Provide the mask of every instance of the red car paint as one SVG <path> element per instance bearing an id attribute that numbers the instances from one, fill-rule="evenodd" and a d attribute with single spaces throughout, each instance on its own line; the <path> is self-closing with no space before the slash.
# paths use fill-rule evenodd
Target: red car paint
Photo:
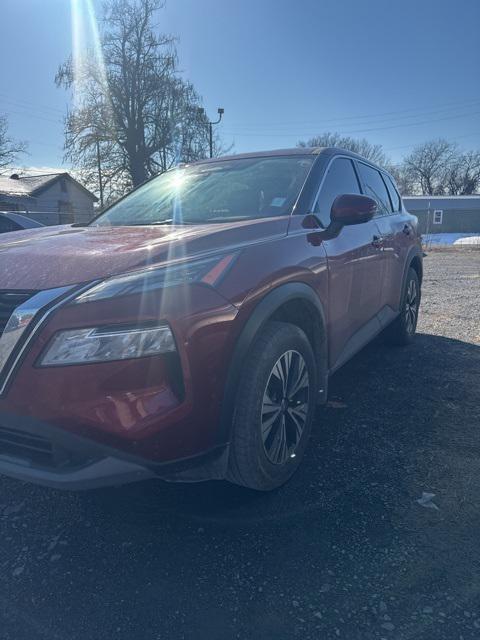
<path id="1" fill-rule="evenodd" d="M 404 275 L 410 264 L 421 270 L 421 253 L 415 218 L 403 209 L 358 225 L 344 226 L 334 233 L 322 226 L 310 212 L 323 177 L 336 156 L 348 157 L 354 162 L 361 161 L 356 155 L 333 149 L 301 151 L 305 154 L 314 153 L 317 158 L 291 215 L 228 223 L 155 227 L 51 227 L 3 235 L 0 245 L 0 290 L 39 290 L 93 281 L 151 266 L 168 264 L 197 255 L 221 253 L 223 257 L 206 282 L 172 287 L 163 291 L 58 307 L 33 340 L 0 399 L 0 415 L 26 416 L 148 462 L 165 463 L 199 456 L 229 442 L 229 429 L 219 429 L 229 371 L 237 342 L 257 306 L 269 293 L 291 282 L 309 286 L 323 309 L 328 348 L 327 371 L 334 371 L 398 313 Z M 175 337 L 181 370 L 181 384 L 175 381 L 168 359 L 164 355 L 128 360 L 57 367 L 38 367 L 39 356 L 57 331 L 79 327 L 141 323 L 160 320 L 169 324 Z M 300 153 L 295 150 L 275 153 L 286 155 Z M 376 244 L 375 237 L 382 237 L 382 247 Z M 220 281 L 211 285 L 223 271 Z"/>

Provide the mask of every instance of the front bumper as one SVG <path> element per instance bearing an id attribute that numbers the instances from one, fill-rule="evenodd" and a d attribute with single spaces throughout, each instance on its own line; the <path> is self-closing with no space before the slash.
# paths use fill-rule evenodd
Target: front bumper
<path id="1" fill-rule="evenodd" d="M 159 478 L 169 481 L 196 481 L 225 478 L 228 454 L 228 446 L 221 446 L 187 459 L 177 460 L 162 464 L 136 457 L 68 432 L 38 420 L 23 416 L 17 416 L 1 412 L 0 417 L 0 474 L 24 481 L 59 489 L 78 490 L 119 485 L 151 478 Z"/>
<path id="2" fill-rule="evenodd" d="M 160 295 L 156 292 L 147 293 L 141 298 L 116 299 L 59 307 L 45 323 L 38 325 L 35 336 L 21 353 L 14 352 L 15 364 L 7 367 L 10 378 L 4 390 L 0 392 L 0 414 L 34 417 L 42 434 L 46 423 L 59 432 L 59 436 L 77 437 L 98 446 L 91 457 L 122 459 L 147 469 L 201 456 L 226 441 L 225 435 L 218 427 L 229 355 L 233 342 L 232 326 L 238 310 L 209 287 L 197 285 L 173 288 Z M 177 346 L 176 352 L 123 360 L 77 365 L 45 367 L 37 366 L 42 354 L 58 331 L 94 326 L 131 325 L 138 323 L 156 323 L 160 321 L 171 326 Z M 0 427 L 24 430 L 24 422 L 16 427 L 13 422 L 0 420 Z M 104 455 L 101 445 L 111 448 Z M 66 443 L 67 451 L 78 450 Z M 15 349 L 23 348 L 22 338 Z M 58 435 L 52 431 L 55 443 Z"/>
<path id="3" fill-rule="evenodd" d="M 110 457 L 88 463 L 84 467 L 53 471 L 25 464 L 14 459 L 5 458 L 0 455 L 0 474 L 19 480 L 59 489 L 80 490 L 119 485 L 155 477 L 154 473 L 137 465 Z"/>

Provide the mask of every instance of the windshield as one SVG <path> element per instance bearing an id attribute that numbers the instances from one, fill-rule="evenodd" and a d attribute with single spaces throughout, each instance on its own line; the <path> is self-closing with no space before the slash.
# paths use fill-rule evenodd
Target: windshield
<path id="1" fill-rule="evenodd" d="M 290 214 L 315 158 L 308 156 L 283 156 L 240 159 L 193 165 L 172 170 L 148 182 L 114 205 L 91 224 L 101 226 L 122 226 L 133 225 L 217 223 Z"/>

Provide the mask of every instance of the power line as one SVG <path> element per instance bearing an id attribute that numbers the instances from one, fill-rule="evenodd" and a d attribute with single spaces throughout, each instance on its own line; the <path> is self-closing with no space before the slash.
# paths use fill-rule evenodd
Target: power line
<path id="1" fill-rule="evenodd" d="M 64 115 L 64 110 L 55 107 L 38 104 L 34 102 L 20 99 L 15 99 L 10 96 L 11 95 L 0 93 L 0 98 L 5 101 L 17 106 L 25 108 L 31 108 L 37 110 L 39 109 L 44 111 L 53 112 Z"/>
<path id="2" fill-rule="evenodd" d="M 455 116 L 459 114 L 459 108 L 450 108 L 446 109 L 441 109 L 423 113 L 422 114 L 418 113 L 401 116 L 394 118 L 381 119 L 377 118 L 373 122 L 357 123 L 358 126 L 367 126 L 371 124 L 400 124 L 404 121 L 421 117 L 427 117 L 442 114 Z M 314 126 L 321 129 L 330 128 L 335 128 L 340 123 L 337 120 L 337 125 L 327 124 L 330 120 L 325 120 L 321 122 L 317 121 Z M 240 125 L 236 125 L 235 128 L 246 133 L 257 133 L 259 128 L 255 127 L 248 127 Z M 272 133 L 278 131 L 279 133 L 283 132 L 275 124 L 270 127 L 261 127 L 262 132 L 266 129 L 270 130 Z M 474 108 L 480 106 L 480 100 L 476 103 L 463 107 L 463 109 Z M 308 126 L 302 122 L 295 126 Z M 308 125 L 310 130 L 313 125 Z M 291 125 L 288 129 L 292 129 Z"/>
<path id="3" fill-rule="evenodd" d="M 425 116 L 463 107 L 474 106 L 480 102 L 479 98 L 471 98 L 467 100 L 453 101 L 438 105 L 440 108 L 432 110 L 430 106 L 418 107 L 412 107 L 405 109 L 380 113 L 347 116 L 324 119 L 319 123 L 318 120 L 309 120 L 271 123 L 273 121 L 265 122 L 257 122 L 242 124 L 238 123 L 237 128 L 253 129 L 259 127 L 296 126 L 301 125 L 324 126 L 324 123 L 331 123 L 370 119 L 375 119 L 386 116 L 399 116 L 393 120 L 413 118 L 420 114 Z M 10 96 L 0 92 L 0 96 L 4 100 L 21 108 L 28 109 L 33 109 L 36 113 L 39 109 L 64 115 L 64 111 L 55 107 L 35 103 L 31 101 L 14 99 Z M 407 115 L 397 115 L 399 114 L 409 114 Z"/>
<path id="4" fill-rule="evenodd" d="M 417 142 L 408 144 L 409 145 L 404 145 L 393 147 L 385 148 L 386 152 L 397 150 L 411 148 L 418 145 L 419 144 L 418 140 Z M 449 138 L 451 138 L 455 141 L 461 139 L 469 138 L 476 135 L 480 135 L 480 131 L 476 131 L 478 132 L 473 132 L 466 134 L 458 136 L 449 136 Z"/>
<path id="5" fill-rule="evenodd" d="M 362 133 L 374 131 L 386 130 L 394 128 L 399 128 L 413 126 L 419 126 L 424 124 L 428 124 L 432 122 L 439 122 L 454 119 L 462 118 L 480 114 L 480 111 L 475 111 L 475 112 L 453 115 L 440 118 L 426 120 L 418 122 L 394 125 L 384 127 L 372 128 L 368 129 L 358 130 L 357 133 Z"/>
<path id="6" fill-rule="evenodd" d="M 416 126 L 449 120 L 467 117 L 480 114 L 480 110 L 475 112 L 458 114 L 440 118 L 432 119 L 411 123 L 405 123 L 380 127 L 375 127 L 363 129 L 345 130 L 339 133 L 344 135 L 364 133 Z M 316 134 L 306 133 L 286 133 L 278 132 L 250 133 L 238 131 L 237 132 L 225 131 L 223 132 L 227 135 L 236 135 L 248 137 L 297 137 L 312 137 Z"/>
<path id="7" fill-rule="evenodd" d="M 436 109 L 432 111 L 431 107 L 411 108 L 397 111 L 340 117 L 322 119 L 321 123 L 332 123 L 356 120 L 375 119 L 386 116 L 396 116 L 394 115 L 409 113 L 410 115 L 399 116 L 398 119 L 415 117 L 422 115 L 426 116 L 431 113 L 436 113 L 461 108 L 467 108 L 470 106 L 474 106 L 480 102 L 480 99 L 476 98 L 465 101 L 461 101 L 439 104 L 440 109 Z M 296 121 L 272 123 L 272 121 L 264 122 L 254 122 L 247 124 L 240 124 L 237 126 L 246 128 L 281 126 L 293 126 L 301 124 L 310 125 L 318 125 L 319 120 L 304 120 L 300 121 Z"/>
<path id="8" fill-rule="evenodd" d="M 305 126 L 311 123 L 317 130 L 324 129 L 326 123 L 351 123 L 355 121 L 376 119 L 387 116 L 397 116 L 393 118 L 387 118 L 385 122 L 392 121 L 396 124 L 358 129 L 351 129 L 341 132 L 342 135 L 365 133 L 400 128 L 405 128 L 477 115 L 478 111 L 467 113 L 455 113 L 438 118 L 431 119 L 414 122 L 397 122 L 401 120 L 407 120 L 421 116 L 425 117 L 451 111 L 455 112 L 462 107 L 467 108 L 476 106 L 480 101 L 472 98 L 468 100 L 456 101 L 441 104 L 438 109 L 431 110 L 430 107 L 413 107 L 406 109 L 373 114 L 354 115 L 335 118 L 323 119 L 321 123 L 317 121 L 306 121 L 287 123 L 265 123 L 265 127 L 258 123 L 252 123 L 248 125 L 237 125 L 235 132 L 223 131 L 227 135 L 250 137 L 289 137 L 294 138 L 313 137 L 311 133 L 288 133 L 288 131 L 275 131 L 275 127 L 288 126 L 290 130 L 294 127 Z M 15 99 L 6 94 L 0 93 L 0 98 L 4 101 L 24 110 L 24 112 L 9 108 L 6 113 L 24 117 L 33 118 L 54 124 L 64 123 L 62 119 L 54 119 L 38 112 L 40 110 L 53 115 L 59 114 L 63 116 L 65 112 L 55 107 L 35 103 L 30 101 Z M 30 143 L 58 149 L 62 146 L 40 141 L 31 140 Z M 410 148 L 419 143 L 399 146 L 386 149 L 388 151 Z M 480 132 L 473 133 L 455 137 L 455 139 L 462 139 L 476 135 Z M 258 128 L 268 129 L 261 132 L 254 129 Z M 27 113 L 32 110 L 36 113 Z"/>
<path id="9" fill-rule="evenodd" d="M 23 117 L 32 118 L 37 119 L 56 124 L 62 124 L 62 120 L 54 120 L 38 114 L 21 112 L 9 109 L 4 111 L 7 115 L 11 115 L 11 114 Z"/>

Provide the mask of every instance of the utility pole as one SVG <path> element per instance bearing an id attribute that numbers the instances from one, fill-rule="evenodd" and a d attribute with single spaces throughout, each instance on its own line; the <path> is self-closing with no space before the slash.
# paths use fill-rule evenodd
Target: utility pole
<path id="1" fill-rule="evenodd" d="M 213 126 L 219 124 L 222 119 L 224 112 L 224 108 L 218 108 L 217 111 L 219 115 L 218 120 L 214 121 L 208 121 L 209 133 L 209 157 L 212 158 L 213 156 Z M 199 108 L 199 112 L 204 115 L 205 111 L 203 108 Z"/>
<path id="2" fill-rule="evenodd" d="M 99 189 L 100 195 L 100 206 L 102 210 L 104 205 L 103 194 L 103 185 L 101 168 L 100 149 L 99 138 L 97 134 L 96 139 L 97 164 L 98 168 Z"/>

